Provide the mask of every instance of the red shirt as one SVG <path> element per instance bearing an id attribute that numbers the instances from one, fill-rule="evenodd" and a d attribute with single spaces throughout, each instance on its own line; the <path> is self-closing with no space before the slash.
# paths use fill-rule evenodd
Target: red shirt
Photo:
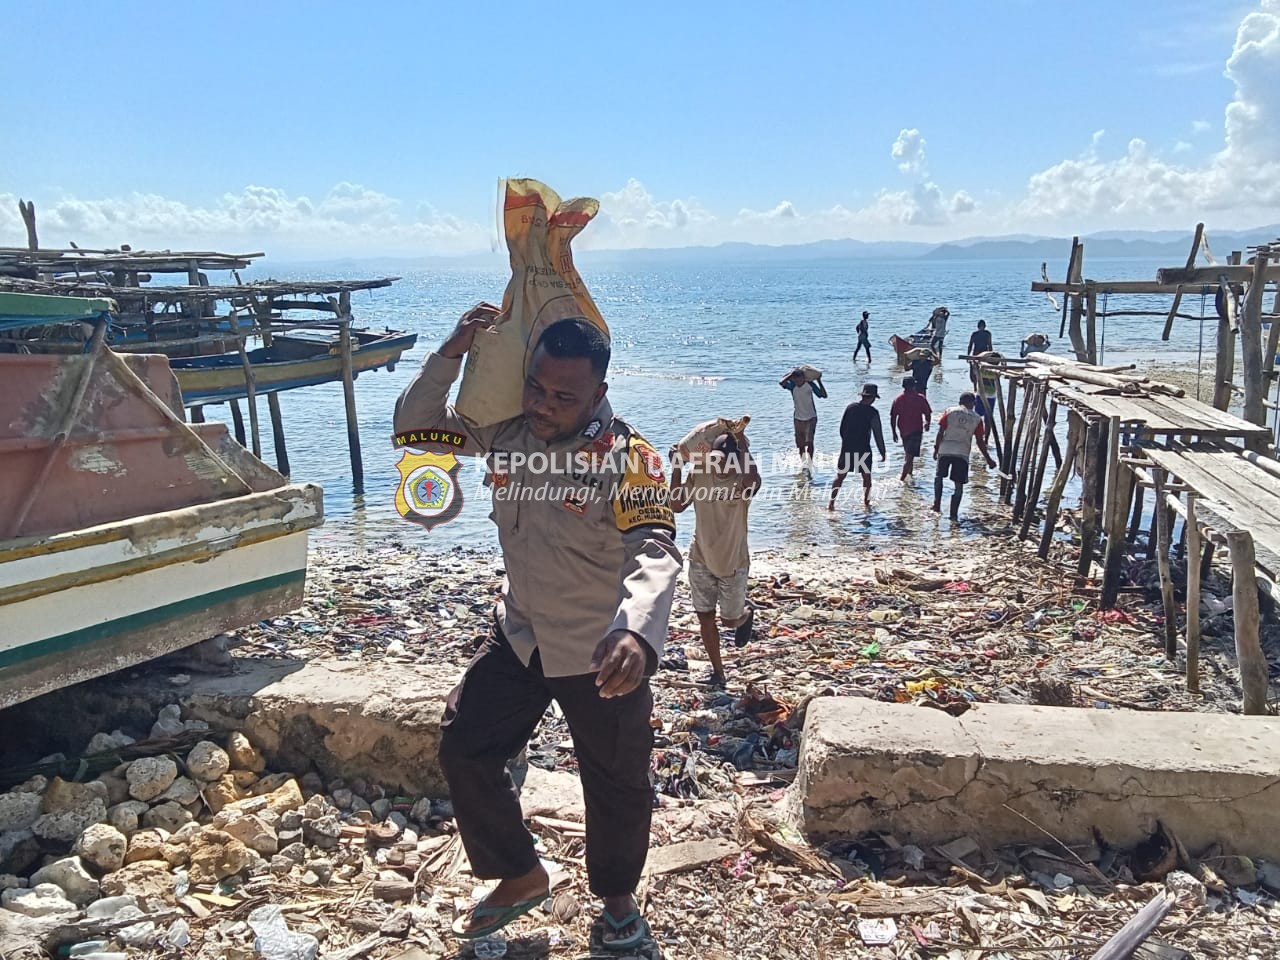
<path id="1" fill-rule="evenodd" d="M 919 392 L 911 393 L 904 391 L 893 401 L 890 411 L 891 426 L 895 425 L 898 432 L 903 436 L 923 431 L 926 418 L 931 416 L 932 410 L 925 396 Z"/>

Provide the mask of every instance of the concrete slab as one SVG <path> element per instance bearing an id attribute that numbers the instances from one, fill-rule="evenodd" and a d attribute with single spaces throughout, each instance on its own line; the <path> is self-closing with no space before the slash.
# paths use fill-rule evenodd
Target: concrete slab
<path id="1" fill-rule="evenodd" d="M 260 665 L 247 667 L 240 659 L 236 673 L 230 677 L 202 678 L 180 694 L 185 716 L 202 719 L 221 729 L 241 729 L 265 754 L 271 769 L 301 771 L 314 768 L 325 778 L 361 779 L 407 795 L 446 796 L 447 789 L 436 759 L 439 742 L 439 726 L 446 698 L 457 677 L 414 665 L 382 662 L 312 661 L 290 670 L 279 661 L 250 661 Z"/>
<path id="2" fill-rule="evenodd" d="M 429 668 L 399 663 L 236 658 L 232 672 L 224 676 L 192 675 L 189 683 L 176 687 L 170 681 L 173 671 L 124 672 L 61 690 L 4 711 L 3 720 L 15 730 L 41 730 L 26 746 L 44 751 L 56 748 L 76 756 L 95 732 L 122 727 L 145 736 L 161 707 L 174 702 L 183 705 L 183 719 L 201 719 L 220 730 L 241 729 L 264 751 L 271 769 L 302 773 L 315 768 L 323 777 L 361 778 L 408 795 L 446 796 L 447 790 L 436 760 L 444 701 L 457 678 Z M 17 741 L 9 743 L 12 763 L 35 760 Z"/>
<path id="3" fill-rule="evenodd" d="M 981 704 L 957 719 L 933 709 L 854 698 L 823 698 L 810 703 L 804 730 L 798 774 L 788 796 L 788 810 L 798 828 L 816 839 L 888 831 L 904 842 L 935 845 L 968 834 L 991 846 L 1014 842 L 1041 842 L 1046 838 L 1028 819 L 1069 843 L 1088 843 L 1096 826 L 1109 843 L 1128 847 L 1152 832 L 1157 817 L 1173 830 L 1193 854 L 1217 841 L 1228 852 L 1280 858 L 1280 834 L 1274 816 L 1280 799 L 1280 719 L 1192 713 L 1165 713 Z"/>

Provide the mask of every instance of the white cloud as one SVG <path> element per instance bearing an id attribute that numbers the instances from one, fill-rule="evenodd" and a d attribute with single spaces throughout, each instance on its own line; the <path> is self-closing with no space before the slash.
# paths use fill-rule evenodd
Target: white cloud
<path id="1" fill-rule="evenodd" d="M 1280 211 L 1280 0 L 1262 0 L 1260 7 L 1243 17 L 1224 72 L 1236 89 L 1224 112 L 1224 146 L 1200 165 L 1181 164 L 1156 154 L 1142 139 L 1131 139 L 1123 156 L 1105 160 L 1100 154 L 1101 134 L 1095 134 L 1090 148 L 1078 158 L 1065 160 L 1029 177 L 1025 198 L 1013 208 L 1014 219 L 1034 222 L 1076 220 L 1092 223 L 1123 222 L 1136 226 L 1170 222 L 1175 214 L 1188 221 L 1207 213 L 1232 211 L 1256 221 Z M 1198 119 L 1191 126 L 1196 133 L 1207 131 L 1211 124 Z M 1187 144 L 1177 144 L 1171 152 L 1176 155 L 1191 149 Z"/>
<path id="2" fill-rule="evenodd" d="M 1207 132 L 1212 128 L 1212 124 L 1206 120 L 1198 119 L 1191 122 L 1191 132 L 1198 135 Z"/>
<path id="3" fill-rule="evenodd" d="M 899 169 L 905 173 L 915 176 L 927 176 L 927 166 L 925 150 L 926 142 L 918 129 L 904 129 L 900 133 L 891 148 L 891 155 L 898 164 Z"/>
<path id="4" fill-rule="evenodd" d="M 586 247 L 675 246 L 704 241 L 697 239 L 717 219 L 693 198 L 662 201 L 655 198 L 640 180 L 632 178 L 619 190 L 600 194 L 600 212 L 592 226 L 583 233 L 581 243 Z"/>
<path id="5" fill-rule="evenodd" d="M 419 254 L 462 252 L 481 249 L 487 244 L 488 228 L 437 211 L 428 203 L 417 204 L 412 214 L 405 214 L 401 201 L 361 185 L 342 182 L 318 199 L 290 195 L 281 188 L 252 185 L 207 205 L 194 205 L 152 194 L 134 193 L 123 197 L 85 200 L 70 196 L 36 203 L 38 228 L 43 245 L 60 246 L 72 241 L 83 247 L 113 247 L 126 242 L 138 249 L 147 247 L 220 246 L 229 249 L 251 246 L 298 254 L 346 252 Z M 0 232 L 16 241 L 23 233 L 15 194 L 0 193 Z"/>

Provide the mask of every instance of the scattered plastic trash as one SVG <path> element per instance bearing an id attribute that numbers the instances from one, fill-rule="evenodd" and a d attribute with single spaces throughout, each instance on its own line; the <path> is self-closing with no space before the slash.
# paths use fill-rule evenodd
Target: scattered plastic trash
<path id="1" fill-rule="evenodd" d="M 493 935 L 473 941 L 474 954 L 477 960 L 498 960 L 506 955 L 508 946 L 505 936 L 499 931 Z"/>
<path id="2" fill-rule="evenodd" d="M 319 942 L 314 936 L 290 931 L 278 906 L 266 905 L 253 909 L 246 919 L 255 936 L 254 947 L 259 954 L 268 960 L 315 960 L 319 951 Z"/>
<path id="3" fill-rule="evenodd" d="M 884 946 L 892 943 L 897 935 L 897 926 L 893 918 L 880 918 L 878 919 L 863 919 L 858 921 L 858 932 L 864 943 L 869 946 Z"/>

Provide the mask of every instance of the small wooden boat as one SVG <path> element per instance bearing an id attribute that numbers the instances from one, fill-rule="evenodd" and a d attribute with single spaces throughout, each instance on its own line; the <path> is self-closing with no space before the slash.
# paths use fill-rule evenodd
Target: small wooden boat
<path id="1" fill-rule="evenodd" d="M 894 335 L 889 338 L 889 343 L 896 353 L 900 364 L 904 366 L 909 362 L 907 355 L 910 351 L 920 348 L 931 348 L 932 334 L 928 326 L 906 338 Z"/>
<path id="2" fill-rule="evenodd" d="M 276 392 L 342 379 L 342 367 L 338 329 L 327 327 L 276 334 L 271 346 L 247 351 L 247 357 L 253 369 L 256 394 Z M 171 365 L 182 392 L 183 402 L 189 406 L 247 398 L 247 388 L 243 364 L 237 352 L 205 357 L 173 359 Z M 393 370 L 400 357 L 416 344 L 416 334 L 393 331 L 376 332 L 354 329 L 351 333 L 353 375 L 380 368 Z"/>
<path id="3" fill-rule="evenodd" d="M 0 327 L 30 324 L 33 315 L 45 323 L 91 323 L 98 332 L 83 355 L 0 354 L 0 531 L 0 708 L 169 653 L 217 634 L 295 609 L 301 602 L 307 563 L 308 530 L 323 521 L 322 490 L 313 484 L 292 484 L 237 444 L 221 423 L 186 424 L 178 385 L 163 355 L 116 355 L 101 343 L 110 301 L 40 296 L 19 303 L 11 294 L 0 301 Z"/>

